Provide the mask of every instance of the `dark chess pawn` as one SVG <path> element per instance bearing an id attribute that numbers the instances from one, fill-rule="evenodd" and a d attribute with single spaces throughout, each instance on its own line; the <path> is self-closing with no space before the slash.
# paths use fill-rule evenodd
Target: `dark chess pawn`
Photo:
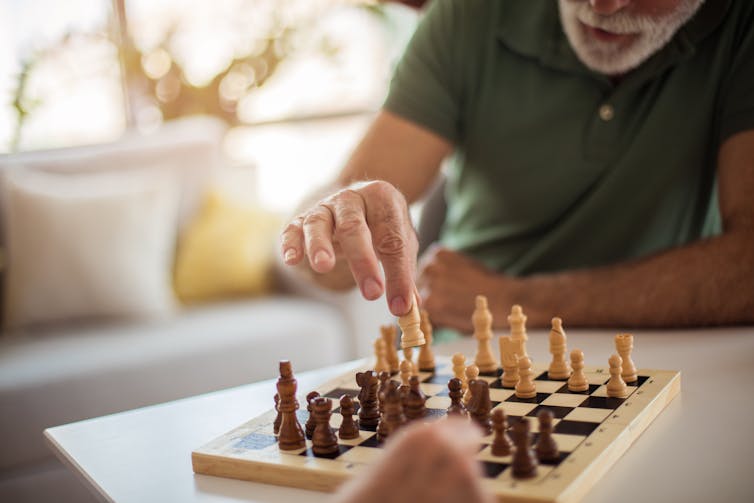
<path id="1" fill-rule="evenodd" d="M 495 456 L 507 456 L 511 454 L 512 443 L 507 432 L 508 426 L 506 414 L 502 408 L 496 408 L 492 414 L 492 427 L 494 434 L 493 441 L 491 445 L 491 453 Z"/>
<path id="2" fill-rule="evenodd" d="M 282 416 L 279 407 L 280 398 L 278 392 L 274 396 L 274 409 L 277 413 L 273 423 L 274 434 L 276 437 L 279 433 Z"/>
<path id="3" fill-rule="evenodd" d="M 330 422 L 332 403 L 329 398 L 321 397 L 316 397 L 311 401 L 314 418 L 316 425 L 312 437 L 312 451 L 315 456 L 327 456 L 338 452 L 338 448 L 337 437 L 330 426 Z"/>
<path id="4" fill-rule="evenodd" d="M 419 378 L 418 376 L 411 376 L 409 381 L 410 383 L 410 387 L 409 391 L 404 399 L 404 412 L 408 420 L 412 420 L 419 419 L 425 416 L 426 412 L 425 404 L 427 397 L 421 390 Z"/>
<path id="5" fill-rule="evenodd" d="M 379 380 L 378 394 L 378 398 L 379 410 L 380 414 L 384 413 L 384 393 L 387 389 L 390 378 L 390 373 L 386 371 L 381 371 L 378 376 Z"/>
<path id="6" fill-rule="evenodd" d="M 355 408 L 353 400 L 349 395 L 344 394 L 340 398 L 340 413 L 342 416 L 342 421 L 338 431 L 338 434 L 341 439 L 351 439 L 358 438 L 359 436 L 358 422 L 354 420 L 353 416 L 355 412 Z"/>
<path id="7" fill-rule="evenodd" d="M 365 427 L 370 428 L 376 427 L 380 419 L 380 415 L 377 398 L 378 378 L 376 373 L 371 371 L 356 373 L 356 381 L 361 389 L 359 396 L 360 408 L 358 414 L 360 424 Z"/>
<path id="8" fill-rule="evenodd" d="M 321 395 L 317 391 L 313 391 L 306 395 L 307 410 L 309 415 L 304 427 L 306 438 L 311 439 L 316 425 L 312 412 L 312 401 Z"/>
<path id="9" fill-rule="evenodd" d="M 512 474 L 514 478 L 531 478 L 537 476 L 537 460 L 531 447 L 530 425 L 528 418 L 524 417 L 512 426 L 513 439 L 515 446 L 515 450 L 512 462 Z"/>
<path id="10" fill-rule="evenodd" d="M 448 383 L 449 395 L 451 403 L 447 410 L 449 416 L 456 416 L 466 418 L 468 417 L 468 412 L 462 400 L 463 396 L 462 383 L 459 378 L 452 378 Z"/>
<path id="11" fill-rule="evenodd" d="M 540 462 L 555 461 L 559 458 L 560 453 L 557 444 L 552 436 L 553 430 L 553 412 L 548 409 L 543 409 L 538 413 L 539 427 L 539 437 L 535 447 L 535 451 Z"/>
<path id="12" fill-rule="evenodd" d="M 380 419 L 376 430 L 378 441 L 383 442 L 400 427 L 406 423 L 406 418 L 403 411 L 403 405 L 398 383 L 391 381 L 385 395 L 385 412 Z"/>
<path id="13" fill-rule="evenodd" d="M 469 382 L 468 387 L 472 392 L 472 396 L 468 406 L 469 413 L 471 417 L 482 429 L 485 435 L 489 435 L 492 431 L 490 414 L 492 407 L 491 403 L 488 382 L 478 379 Z"/>

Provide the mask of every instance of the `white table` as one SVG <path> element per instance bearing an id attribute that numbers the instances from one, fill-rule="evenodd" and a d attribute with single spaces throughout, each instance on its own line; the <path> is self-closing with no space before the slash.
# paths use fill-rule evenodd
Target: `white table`
<path id="1" fill-rule="evenodd" d="M 754 502 L 754 327 L 737 328 L 663 332 L 635 332 L 634 360 L 638 367 L 682 370 L 682 391 L 587 496 L 585 502 L 635 503 L 645 501 Z M 44 433 L 52 449 L 101 500 L 124 502 L 189 502 L 284 501 L 307 502 L 328 501 L 327 494 L 193 474 L 190 452 L 204 443 L 271 408 L 274 382 L 267 381 L 150 407 L 47 429 Z M 605 364 L 613 350 L 612 331 L 568 331 L 569 348 L 579 347 L 585 351 L 587 365 Z M 353 367 L 354 362 L 298 375 L 300 393 Z M 537 362 L 549 359 L 546 331 L 530 331 L 528 351 Z M 438 353 L 449 354 L 459 350 L 470 356 L 474 354 L 474 340 L 466 340 L 437 348 Z"/>

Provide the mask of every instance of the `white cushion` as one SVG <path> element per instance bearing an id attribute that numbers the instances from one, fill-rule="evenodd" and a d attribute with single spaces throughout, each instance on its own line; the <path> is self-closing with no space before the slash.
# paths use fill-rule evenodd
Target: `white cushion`
<path id="1" fill-rule="evenodd" d="M 184 310 L 180 316 L 148 322 L 57 328 L 0 340 L 0 474 L 53 456 L 44 444 L 43 428 L 275 377 L 280 359 L 290 359 L 297 373 L 345 361 L 351 335 L 344 318 L 337 309 L 312 300 L 280 296 L 208 305 Z M 270 384 L 270 406 L 275 388 Z"/>
<path id="2" fill-rule="evenodd" d="M 171 282 L 172 260 L 177 226 L 178 194 L 176 179 L 161 171 L 64 174 L 15 169 L 5 180 L 5 225 L 8 248 L 8 272 L 6 288 L 6 326 L 13 327 L 91 317 L 151 317 L 170 313 L 174 304 Z"/>

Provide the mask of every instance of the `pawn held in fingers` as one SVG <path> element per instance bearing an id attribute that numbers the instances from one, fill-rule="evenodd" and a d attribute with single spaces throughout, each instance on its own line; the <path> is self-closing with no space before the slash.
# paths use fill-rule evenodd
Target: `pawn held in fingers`
<path id="1" fill-rule="evenodd" d="M 473 424 L 452 418 L 446 421 L 429 424 L 415 424 L 397 432 L 393 438 L 389 439 L 387 447 L 372 470 L 366 471 L 340 489 L 338 501 L 343 502 L 363 503 L 383 501 L 413 503 L 417 501 L 450 502 L 462 501 L 470 503 L 491 501 L 491 496 L 484 491 L 480 483 L 480 467 L 474 457 L 481 443 L 481 432 Z"/>

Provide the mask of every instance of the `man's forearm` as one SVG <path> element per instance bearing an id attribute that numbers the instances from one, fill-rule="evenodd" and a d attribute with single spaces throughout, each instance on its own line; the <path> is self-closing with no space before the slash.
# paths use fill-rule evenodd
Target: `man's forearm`
<path id="1" fill-rule="evenodd" d="M 754 246 L 750 231 L 720 236 L 691 244 L 635 261 L 598 268 L 531 276 L 513 281 L 509 296 L 525 306 L 532 325 L 547 325 L 551 316 L 562 316 L 570 326 L 648 326 L 661 327 L 754 323 Z"/>

